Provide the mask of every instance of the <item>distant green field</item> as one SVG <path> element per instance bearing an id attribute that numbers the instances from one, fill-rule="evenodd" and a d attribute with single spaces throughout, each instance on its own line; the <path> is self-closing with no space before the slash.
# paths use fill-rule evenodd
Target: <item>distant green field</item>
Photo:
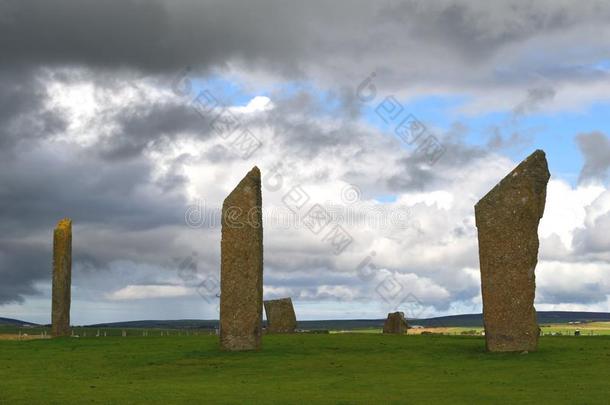
<path id="1" fill-rule="evenodd" d="M 374 334 L 334 334 L 326 335 L 297 334 L 264 336 L 264 347 L 261 352 L 225 353 L 219 351 L 216 336 L 118 337 L 77 339 L 73 338 L 21 341 L 0 341 L 0 404 L 41 403 L 340 403 L 534 403 L 607 404 L 610 393 L 610 337 L 542 337 L 539 352 L 526 354 L 489 354 L 484 352 L 484 339 L 478 337 L 444 336 L 401 336 Z"/>
<path id="2" fill-rule="evenodd" d="M 541 325 L 541 330 L 544 335 L 560 334 L 566 336 L 574 336 L 576 331 L 580 331 L 580 336 L 599 336 L 610 335 L 610 322 L 589 322 L 591 323 L 575 324 L 576 325 L 561 324 Z M 427 328 L 423 330 L 448 335 L 474 334 L 481 335 L 484 329 L 481 327 L 443 327 L 439 328 Z M 347 331 L 333 331 L 330 333 L 357 333 L 378 334 L 382 333 L 382 329 L 376 328 L 368 328 L 364 329 L 355 329 Z M 410 329 L 409 334 L 420 334 L 422 330 L 415 329 Z"/>
<path id="3" fill-rule="evenodd" d="M 145 335 L 149 337 L 157 336 L 192 335 L 200 335 L 213 333 L 213 331 L 200 329 L 179 329 L 123 328 L 107 328 L 73 327 L 72 329 L 75 335 L 79 337 L 108 337 L 117 336 L 122 337 L 123 331 L 129 337 L 141 336 Z M 7 334 L 37 336 L 44 334 L 50 334 L 50 328 L 46 327 L 30 327 L 4 326 L 0 326 L 0 336 Z"/>

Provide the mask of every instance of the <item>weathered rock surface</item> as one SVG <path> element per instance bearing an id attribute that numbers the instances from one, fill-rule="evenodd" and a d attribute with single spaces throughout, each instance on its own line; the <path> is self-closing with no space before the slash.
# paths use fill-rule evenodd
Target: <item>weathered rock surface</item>
<path id="1" fill-rule="evenodd" d="M 224 201 L 222 211 L 221 273 L 220 320 L 220 343 L 222 349 L 230 351 L 257 350 L 261 345 L 263 279 L 263 237 L 261 180 L 259 168 L 254 167 L 241 181 Z"/>
<path id="2" fill-rule="evenodd" d="M 52 327 L 51 334 L 56 337 L 71 335 L 70 324 L 71 288 L 72 237 L 71 220 L 66 218 L 59 221 L 54 231 L 53 244 L 53 269 L 52 292 Z"/>
<path id="3" fill-rule="evenodd" d="M 539 246 L 538 232 L 538 224 L 544 213 L 546 194 L 546 187 L 550 176 L 544 151 L 537 150 L 520 164 L 475 205 L 475 210 L 478 232 L 484 324 L 487 350 L 495 352 L 506 351 L 536 351 L 539 333 L 534 305 L 535 291 L 535 271 Z"/>
<path id="4" fill-rule="evenodd" d="M 264 301 L 264 306 L 267 319 L 267 331 L 270 333 L 294 333 L 297 325 L 296 317 L 291 298 L 283 298 L 281 299 Z"/>
<path id="5" fill-rule="evenodd" d="M 406 333 L 408 328 L 408 324 L 403 312 L 395 312 L 393 313 L 388 313 L 387 319 L 384 323 L 383 332 L 385 334 L 402 334 Z"/>

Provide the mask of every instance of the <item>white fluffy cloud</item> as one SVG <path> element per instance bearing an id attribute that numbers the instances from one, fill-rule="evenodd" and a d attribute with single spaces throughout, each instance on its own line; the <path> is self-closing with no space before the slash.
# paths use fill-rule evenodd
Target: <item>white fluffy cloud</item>
<path id="1" fill-rule="evenodd" d="M 596 184 L 580 185 L 574 188 L 566 182 L 562 180 L 550 179 L 547 189 L 547 202 L 543 219 L 541 220 L 539 230 L 539 236 L 543 239 L 558 236 L 564 248 L 570 251 L 573 249 L 573 242 L 574 234 L 577 229 L 584 228 L 588 212 L 591 208 L 591 204 L 606 190 L 601 184 Z M 548 252 L 550 255 L 554 252 Z"/>
<path id="2" fill-rule="evenodd" d="M 149 299 L 172 297 L 178 297 L 191 295 L 194 294 L 192 290 L 183 286 L 157 285 L 129 285 L 107 295 L 107 298 L 111 300 L 126 300 Z"/>

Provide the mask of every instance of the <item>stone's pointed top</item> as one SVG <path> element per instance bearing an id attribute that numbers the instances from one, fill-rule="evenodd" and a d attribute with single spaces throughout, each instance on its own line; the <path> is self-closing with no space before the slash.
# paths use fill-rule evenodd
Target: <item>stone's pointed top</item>
<path id="1" fill-rule="evenodd" d="M 523 174 L 527 174 L 533 181 L 534 190 L 536 194 L 540 194 L 546 189 L 546 185 L 550 176 L 545 152 L 539 149 L 535 151 L 525 159 L 507 175 L 478 202 L 475 207 L 485 201 L 493 199 L 508 183 L 513 183 L 520 179 Z"/>
<path id="2" fill-rule="evenodd" d="M 241 186 L 243 182 L 248 181 L 253 181 L 259 183 L 260 183 L 261 175 L 259 168 L 255 165 L 244 177 L 240 182 L 236 188 L 238 188 Z"/>
<path id="3" fill-rule="evenodd" d="M 260 178 L 261 175 L 260 170 L 257 166 L 254 166 L 251 170 L 247 175 L 249 177 L 253 177 Z"/>
<path id="4" fill-rule="evenodd" d="M 57 228 L 65 229 L 71 227 L 72 222 L 70 218 L 64 218 L 57 222 Z"/>
<path id="5" fill-rule="evenodd" d="M 225 199 L 223 205 L 232 200 L 237 195 L 242 195 L 241 191 L 245 189 L 258 190 L 259 198 L 258 198 L 260 201 L 261 178 L 260 170 L 255 165 L 244 177 Z M 258 204 L 262 204 L 261 200 Z"/>
<path id="6" fill-rule="evenodd" d="M 524 166 L 528 165 L 541 164 L 545 164 L 546 166 L 546 155 L 544 151 L 540 149 L 537 149 L 522 161 L 513 171 L 513 172 L 518 169 Z"/>
<path id="7" fill-rule="evenodd" d="M 546 177 L 547 179 L 551 176 L 548 170 L 548 165 L 545 152 L 541 150 L 537 150 L 534 152 L 525 159 L 506 176 L 502 181 L 504 181 L 525 172 L 531 173 L 532 176 L 539 177 Z"/>
<path id="8" fill-rule="evenodd" d="M 523 166 L 528 165 L 541 165 L 548 166 L 546 159 L 546 155 L 544 151 L 540 149 L 538 149 L 535 151 L 520 163 L 515 170 L 520 167 Z"/>

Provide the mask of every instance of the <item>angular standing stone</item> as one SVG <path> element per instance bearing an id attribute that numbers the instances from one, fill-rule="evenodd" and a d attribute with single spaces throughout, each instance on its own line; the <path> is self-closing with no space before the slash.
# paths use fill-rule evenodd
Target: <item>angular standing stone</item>
<path id="1" fill-rule="evenodd" d="M 280 299 L 263 301 L 267 319 L 267 331 L 270 333 L 294 333 L 297 325 L 296 317 L 291 298 L 284 298 Z"/>
<path id="2" fill-rule="evenodd" d="M 538 232 L 538 224 L 544 213 L 546 194 L 546 188 L 550 175 L 544 151 L 537 150 L 520 164 L 475 205 L 476 223 L 478 229 L 479 251 L 485 332 L 487 350 L 492 352 L 513 351 L 534 351 L 537 347 L 539 332 L 534 305 L 535 291 L 535 271 L 539 245 Z"/>
<path id="3" fill-rule="evenodd" d="M 406 320 L 403 312 L 396 312 L 392 313 L 388 313 L 387 319 L 384 323 L 383 332 L 385 334 L 403 334 L 407 332 L 408 327 L 407 320 Z"/>
<path id="4" fill-rule="evenodd" d="M 259 169 L 255 166 L 241 181 L 224 201 L 222 211 L 221 273 L 220 320 L 220 338 L 221 348 L 228 351 L 257 350 L 261 345 L 263 275 L 263 240 L 261 180 Z"/>
<path id="5" fill-rule="evenodd" d="M 54 231 L 53 246 L 53 272 L 52 295 L 52 335 L 56 337 L 71 335 L 70 326 L 71 285 L 72 239 L 71 219 L 66 218 L 59 221 Z"/>

